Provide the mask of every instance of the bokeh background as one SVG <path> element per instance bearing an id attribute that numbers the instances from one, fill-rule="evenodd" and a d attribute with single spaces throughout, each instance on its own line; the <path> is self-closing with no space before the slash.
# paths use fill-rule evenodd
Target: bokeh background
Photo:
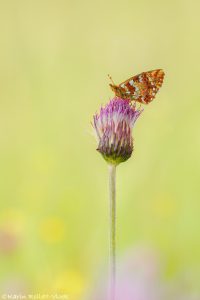
<path id="1" fill-rule="evenodd" d="M 199 60 L 200 46 L 199 1 L 179 0 L 121 1 L 15 0 L 0 0 L 0 170 L 0 292 L 67 293 L 70 300 L 88 299 L 90 290 L 94 289 L 102 270 L 106 270 L 108 259 L 108 216 L 107 165 L 96 150 L 96 142 L 92 135 L 91 122 L 93 114 L 114 95 L 108 85 L 107 73 L 111 74 L 116 84 L 137 73 L 157 68 L 164 68 L 166 75 L 164 83 L 154 102 L 147 107 L 134 129 L 135 152 L 131 159 L 118 168 L 117 179 L 118 251 L 119 260 L 127 251 L 141 245 L 152 248 L 162 265 L 161 277 L 163 282 L 174 282 L 175 288 L 180 277 L 186 280 L 187 293 L 197 293 L 199 287 L 200 265 L 200 195 L 200 158 L 200 120 L 199 116 L 200 102 L 199 80 L 200 76 Z"/>

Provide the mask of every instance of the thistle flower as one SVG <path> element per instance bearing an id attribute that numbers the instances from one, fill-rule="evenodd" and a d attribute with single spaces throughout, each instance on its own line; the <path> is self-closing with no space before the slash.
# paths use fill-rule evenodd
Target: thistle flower
<path id="1" fill-rule="evenodd" d="M 137 119 L 141 115 L 142 110 L 136 109 L 136 105 L 130 105 L 129 101 L 119 98 L 114 98 L 104 107 L 101 108 L 99 114 L 95 114 L 93 118 L 93 124 L 98 142 L 98 146 L 97 150 L 101 153 L 105 160 L 110 164 L 116 165 L 129 159 L 133 151 L 133 146 L 132 129 Z"/>

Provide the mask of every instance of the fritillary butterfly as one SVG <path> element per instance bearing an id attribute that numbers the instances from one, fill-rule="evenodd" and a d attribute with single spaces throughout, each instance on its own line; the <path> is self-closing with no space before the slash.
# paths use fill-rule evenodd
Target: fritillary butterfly
<path id="1" fill-rule="evenodd" d="M 111 89 L 112 89 L 117 97 L 131 101 L 135 101 L 139 102 L 143 104 L 147 104 L 151 102 L 155 97 L 159 89 L 162 85 L 164 77 L 164 71 L 161 69 L 157 69 L 150 71 L 144 72 L 130 78 L 118 85 L 115 85 L 112 81 L 112 84 L 110 84 Z M 111 80 L 113 79 L 109 76 Z"/>

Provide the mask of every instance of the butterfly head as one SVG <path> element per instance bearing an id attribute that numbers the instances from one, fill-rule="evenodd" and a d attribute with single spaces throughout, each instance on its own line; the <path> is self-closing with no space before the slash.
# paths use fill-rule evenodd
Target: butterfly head
<path id="1" fill-rule="evenodd" d="M 111 82 L 109 85 L 112 91 L 114 92 L 116 96 L 120 97 L 121 95 L 120 90 L 119 92 L 119 87 L 116 85 L 115 84 L 111 76 L 108 74 L 108 78 L 112 81 Z"/>
<path id="2" fill-rule="evenodd" d="M 111 89 L 115 94 L 117 97 L 122 97 L 122 94 L 118 86 L 113 84 L 109 84 L 109 85 Z"/>
<path id="3" fill-rule="evenodd" d="M 113 92 L 115 92 L 117 90 L 117 86 L 113 84 L 109 84 L 110 87 Z"/>

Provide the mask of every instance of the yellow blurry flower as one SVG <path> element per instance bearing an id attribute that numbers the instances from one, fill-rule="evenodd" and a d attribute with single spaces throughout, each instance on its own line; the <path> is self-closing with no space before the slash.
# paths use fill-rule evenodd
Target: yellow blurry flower
<path id="1" fill-rule="evenodd" d="M 77 300 L 84 292 L 86 288 L 86 282 L 83 276 L 79 271 L 75 270 L 70 270 L 72 271 L 66 271 L 60 274 L 56 279 L 53 285 L 53 291 L 61 294 L 63 293 L 68 295 L 70 300 Z"/>
<path id="2" fill-rule="evenodd" d="M 64 224 L 64 223 L 60 218 L 52 217 L 44 220 L 41 224 L 40 228 L 40 232 L 41 238 L 45 241 L 49 243 L 55 243 L 60 241 L 63 240 L 65 231 Z"/>

